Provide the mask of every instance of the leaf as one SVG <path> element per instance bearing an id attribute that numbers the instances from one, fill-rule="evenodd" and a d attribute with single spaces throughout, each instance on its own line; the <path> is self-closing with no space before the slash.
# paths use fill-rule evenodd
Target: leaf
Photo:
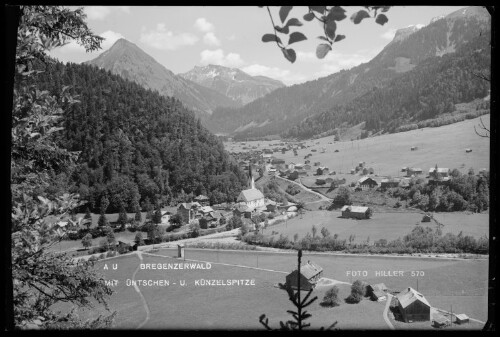
<path id="1" fill-rule="evenodd" d="M 292 49 L 287 49 L 283 48 L 282 51 L 286 59 L 290 61 L 292 63 L 294 63 L 296 59 L 296 54 L 294 50 Z"/>
<path id="2" fill-rule="evenodd" d="M 327 38 L 324 36 L 318 36 L 317 38 L 322 40 L 327 41 L 329 42 L 328 38 Z"/>
<path id="3" fill-rule="evenodd" d="M 290 6 L 281 6 L 279 13 L 280 18 L 282 23 L 285 21 L 289 13 L 292 9 L 294 7 Z"/>
<path id="4" fill-rule="evenodd" d="M 328 21 L 326 25 L 325 31 L 327 36 L 331 39 L 333 39 L 335 36 L 335 34 L 337 26 L 335 21 Z"/>
<path id="5" fill-rule="evenodd" d="M 303 25 L 302 22 L 301 22 L 296 18 L 292 18 L 288 20 L 285 26 L 289 27 L 292 26 L 301 26 Z"/>
<path id="6" fill-rule="evenodd" d="M 312 21 L 315 17 L 314 13 L 310 12 L 306 14 L 303 17 L 304 20 L 310 22 L 308 21 Z"/>
<path id="7" fill-rule="evenodd" d="M 282 27 L 276 25 L 274 28 L 279 32 L 284 34 L 288 34 L 289 32 L 289 27 L 285 25 L 286 26 Z"/>
<path id="8" fill-rule="evenodd" d="M 265 42 L 269 42 L 273 41 L 276 42 L 281 43 L 281 41 L 279 37 L 274 34 L 264 34 L 262 37 L 262 41 Z"/>
<path id="9" fill-rule="evenodd" d="M 303 33 L 299 32 L 293 32 L 290 36 L 288 44 L 289 45 L 293 43 L 298 42 L 305 40 L 307 40 L 307 38 Z"/>
<path id="10" fill-rule="evenodd" d="M 317 12 L 321 14 L 323 14 L 326 8 L 326 6 L 309 6 L 310 9 Z"/>
<path id="11" fill-rule="evenodd" d="M 345 39 L 346 36 L 344 35 L 339 35 L 341 34 L 337 35 L 334 41 L 334 42 L 338 42 L 344 39 Z"/>
<path id="12" fill-rule="evenodd" d="M 361 10 L 355 13 L 351 16 L 351 20 L 352 20 L 354 24 L 358 24 L 364 19 L 370 17 L 369 13 L 368 12 L 364 10 Z"/>
<path id="13" fill-rule="evenodd" d="M 384 25 L 387 21 L 388 23 L 388 18 L 383 14 L 379 14 L 378 16 L 377 14 L 376 20 L 375 20 L 377 24 Z"/>
<path id="14" fill-rule="evenodd" d="M 327 21 L 333 20 L 338 21 L 340 21 L 346 18 L 345 11 L 342 7 L 338 6 L 334 6 L 330 11 L 330 12 L 327 16 Z"/>
<path id="15" fill-rule="evenodd" d="M 328 53 L 333 48 L 328 44 L 320 44 L 319 46 L 318 44 L 316 51 L 316 55 L 319 59 L 323 59 Z"/>

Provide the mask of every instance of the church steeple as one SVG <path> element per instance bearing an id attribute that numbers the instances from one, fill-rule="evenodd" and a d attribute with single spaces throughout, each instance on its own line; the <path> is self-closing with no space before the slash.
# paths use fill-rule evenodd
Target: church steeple
<path id="1" fill-rule="evenodd" d="M 255 189 L 255 185 L 254 180 L 252 173 L 251 165 L 249 162 L 249 188 L 251 189 Z"/>

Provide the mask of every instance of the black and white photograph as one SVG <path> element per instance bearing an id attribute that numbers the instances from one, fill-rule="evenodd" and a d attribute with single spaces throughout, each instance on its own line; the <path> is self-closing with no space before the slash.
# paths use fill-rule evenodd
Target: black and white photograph
<path id="1" fill-rule="evenodd" d="M 494 330 L 495 216 L 489 212 L 497 199 L 490 190 L 495 119 L 490 119 L 490 108 L 495 106 L 495 84 L 491 85 L 495 35 L 495 6 L 109 6 L 15 5 L 5 5 L 6 152 L 10 166 L 10 207 L 6 205 L 4 233 L 5 330 L 234 330 L 257 331 L 303 330 L 468 331 Z"/>

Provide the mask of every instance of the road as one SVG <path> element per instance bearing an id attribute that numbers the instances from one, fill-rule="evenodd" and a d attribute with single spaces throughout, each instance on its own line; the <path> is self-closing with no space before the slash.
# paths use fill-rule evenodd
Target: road
<path id="1" fill-rule="evenodd" d="M 320 197 L 322 199 L 318 201 L 310 202 L 306 203 L 306 204 L 319 202 L 323 201 L 327 201 L 331 202 L 333 199 L 327 197 L 322 194 L 315 191 L 307 187 L 301 183 L 300 179 L 299 177 L 299 182 L 293 181 L 282 177 L 276 176 L 275 177 L 284 181 L 292 183 L 297 185 L 303 189 L 307 191 Z"/>

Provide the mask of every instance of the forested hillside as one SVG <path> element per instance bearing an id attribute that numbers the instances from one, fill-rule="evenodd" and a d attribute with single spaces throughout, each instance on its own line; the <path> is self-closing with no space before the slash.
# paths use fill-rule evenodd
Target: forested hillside
<path id="1" fill-rule="evenodd" d="M 65 109 L 63 120 L 64 130 L 58 140 L 62 146 L 71 151 L 80 151 L 77 170 L 69 177 L 62 174 L 58 180 L 61 185 L 70 186 L 70 191 L 79 193 L 82 199 L 88 200 L 90 208 L 95 211 L 99 209 L 101 198 L 106 194 L 110 202 L 108 212 L 115 212 L 123 205 L 129 211 L 136 211 L 138 203 L 174 203 L 187 200 L 187 194 L 207 194 L 212 202 L 234 201 L 246 181 L 243 174 L 225 151 L 221 142 L 200 124 L 199 120 L 175 98 L 165 97 L 96 67 L 85 65 L 55 63 L 47 67 L 46 71 L 38 75 L 37 80 L 40 87 L 56 95 L 66 86 L 71 93 L 77 95 L 81 102 Z M 53 186 L 55 192 L 59 187 Z"/>
<path id="2" fill-rule="evenodd" d="M 487 96 L 491 84 L 475 75 L 480 74 L 489 74 L 489 69 L 491 62 L 491 57 L 489 51 L 489 34 L 476 38 L 453 53 L 432 57 L 423 61 L 410 71 L 394 79 L 382 88 L 375 87 L 367 93 L 346 104 L 336 105 L 317 115 L 306 119 L 283 134 L 287 137 L 307 138 L 336 128 L 355 125 L 366 121 L 365 130 L 370 131 L 394 132 L 398 126 L 433 118 L 445 113 L 454 111 L 454 104 L 466 102 Z"/>

